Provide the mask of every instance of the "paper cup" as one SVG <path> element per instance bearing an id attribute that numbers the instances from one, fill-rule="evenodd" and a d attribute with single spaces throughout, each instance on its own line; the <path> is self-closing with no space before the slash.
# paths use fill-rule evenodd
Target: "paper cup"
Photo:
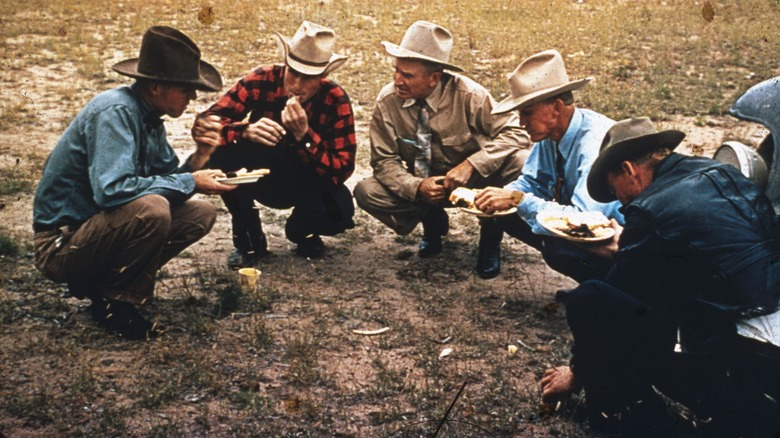
<path id="1" fill-rule="evenodd" d="M 261 274 L 260 270 L 253 268 L 243 268 L 238 270 L 239 277 L 239 281 L 241 289 L 244 294 L 256 294 L 258 289 L 259 278 Z"/>

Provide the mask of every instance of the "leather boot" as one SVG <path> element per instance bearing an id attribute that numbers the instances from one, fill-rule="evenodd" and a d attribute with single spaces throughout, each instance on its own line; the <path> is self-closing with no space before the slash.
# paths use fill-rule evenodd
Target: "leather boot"
<path id="1" fill-rule="evenodd" d="M 442 240 L 442 236 L 446 236 L 449 230 L 448 216 L 446 212 L 443 208 L 433 208 L 422 218 L 423 232 L 423 237 L 419 244 L 418 256 L 422 258 L 432 257 L 442 252 L 443 247 Z"/>
<path id="2" fill-rule="evenodd" d="M 500 271 L 500 261 L 501 249 L 500 245 L 503 237 L 503 230 L 499 223 L 494 219 L 480 219 L 480 235 L 477 265 L 477 272 L 480 277 L 484 279 L 490 279 L 499 275 Z"/>

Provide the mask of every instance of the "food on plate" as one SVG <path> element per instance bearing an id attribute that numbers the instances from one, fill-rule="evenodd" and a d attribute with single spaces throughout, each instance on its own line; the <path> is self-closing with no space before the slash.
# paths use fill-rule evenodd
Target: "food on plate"
<path id="1" fill-rule="evenodd" d="M 476 206 L 474 204 L 476 195 L 481 191 L 462 187 L 458 187 L 451 192 L 449 199 L 452 204 L 457 207 L 461 207 L 469 209 L 476 209 Z"/>
<path id="2" fill-rule="evenodd" d="M 571 237 L 584 239 L 599 238 L 604 238 L 612 234 L 614 231 L 611 226 L 610 220 L 600 213 L 596 212 L 584 212 L 576 214 L 571 214 L 564 216 L 553 216 L 541 218 L 542 225 L 553 231 L 557 231 Z"/>
<path id="3" fill-rule="evenodd" d="M 270 169 L 260 169 L 249 171 L 244 168 L 231 172 L 226 172 L 227 177 L 231 178 L 242 177 L 247 177 L 262 176 L 266 175 L 270 173 Z"/>

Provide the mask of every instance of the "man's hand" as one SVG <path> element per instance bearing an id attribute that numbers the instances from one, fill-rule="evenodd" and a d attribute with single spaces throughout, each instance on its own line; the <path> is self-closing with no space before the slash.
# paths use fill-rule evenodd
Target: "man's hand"
<path id="1" fill-rule="evenodd" d="M 202 115 L 196 118 L 191 131 L 192 137 L 196 144 L 196 152 L 188 159 L 190 166 L 194 169 L 201 169 L 208 161 L 215 148 L 221 143 L 221 133 L 222 127 L 220 116 L 213 115 Z"/>
<path id="2" fill-rule="evenodd" d="M 209 148 L 212 150 L 220 144 L 221 140 L 221 131 L 223 127 L 221 123 L 221 118 L 216 115 L 212 114 L 210 115 L 201 115 L 196 118 L 191 131 L 192 136 L 198 147 Z"/>
<path id="3" fill-rule="evenodd" d="M 423 180 L 418 189 L 418 197 L 421 197 L 424 202 L 435 204 L 444 201 L 448 193 L 443 184 L 445 178 L 441 176 L 436 176 L 423 179 Z"/>
<path id="4" fill-rule="evenodd" d="M 618 242 L 623 229 L 623 227 L 614 219 L 610 219 L 611 227 L 615 229 L 615 234 L 611 240 L 597 245 L 591 244 L 579 244 L 577 245 L 586 251 L 599 257 L 611 259 L 614 254 L 618 249 Z"/>
<path id="5" fill-rule="evenodd" d="M 487 187 L 475 196 L 475 206 L 480 210 L 490 215 L 495 212 L 504 211 L 517 206 L 523 196 L 522 192 L 493 187 Z"/>
<path id="6" fill-rule="evenodd" d="M 238 186 L 236 185 L 229 185 L 220 183 L 215 179 L 227 176 L 220 170 L 207 169 L 198 171 L 192 173 L 195 183 L 195 191 L 199 193 L 212 194 L 217 194 L 233 190 Z"/>
<path id="7" fill-rule="evenodd" d="M 297 96 L 292 96 L 287 101 L 286 105 L 281 114 L 282 124 L 290 130 L 296 140 L 300 141 L 308 131 L 309 128 L 307 115 L 300 103 Z"/>
<path id="8" fill-rule="evenodd" d="M 286 133 L 284 129 L 281 125 L 270 119 L 264 117 L 256 122 L 249 125 L 247 127 L 242 133 L 242 138 L 253 142 L 262 144 L 266 146 L 273 147 L 277 145 L 277 144 Z"/>
<path id="9" fill-rule="evenodd" d="M 464 160 L 463 162 L 453 168 L 445 175 L 444 182 L 444 188 L 449 191 L 451 191 L 458 187 L 462 187 L 466 185 L 473 173 L 474 169 L 473 165 L 468 160 Z"/>

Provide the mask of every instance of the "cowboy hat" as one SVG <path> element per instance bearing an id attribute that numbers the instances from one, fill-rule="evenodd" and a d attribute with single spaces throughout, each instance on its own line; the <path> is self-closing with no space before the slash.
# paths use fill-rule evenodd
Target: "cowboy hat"
<path id="1" fill-rule="evenodd" d="M 546 99 L 566 92 L 578 89 L 590 82 L 593 78 L 587 78 L 574 81 L 570 81 L 565 68 L 562 56 L 557 50 L 547 50 L 531 56 L 520 63 L 517 67 L 508 77 L 509 86 L 512 96 L 502 101 L 493 108 L 492 113 L 498 114 L 529 106 Z"/>
<path id="2" fill-rule="evenodd" d="M 222 88 L 222 79 L 215 67 L 201 60 L 201 53 L 197 46 L 191 39 L 181 32 L 173 28 L 165 26 L 152 26 L 144 33 L 138 58 L 129 59 L 116 63 L 112 68 L 117 73 L 138 79 L 145 79 L 194 87 L 201 90 L 218 91 Z"/>
<path id="3" fill-rule="evenodd" d="M 305 20 L 290 40 L 277 33 L 274 33 L 279 45 L 286 64 L 295 71 L 307 75 L 315 75 L 326 74 L 338 68 L 346 62 L 347 56 L 333 53 L 336 38 L 335 32 L 331 29 Z"/>
<path id="4" fill-rule="evenodd" d="M 610 128 L 602 142 L 599 155 L 592 165 L 588 176 L 587 183 L 588 192 L 594 200 L 605 203 L 616 200 L 615 195 L 611 193 L 607 180 L 607 173 L 612 170 L 624 160 L 639 157 L 658 148 L 663 147 L 673 150 L 679 145 L 685 136 L 684 132 L 673 130 L 657 131 L 651 120 L 645 117 L 621 120 Z"/>
<path id="5" fill-rule="evenodd" d="M 411 58 L 430 62 L 442 65 L 445 69 L 461 72 L 464 70 L 448 62 L 453 46 L 453 39 L 451 33 L 446 29 L 433 23 L 425 21 L 417 21 L 408 28 L 401 42 L 400 46 L 386 41 L 380 42 L 389 54 L 397 58 Z"/>

